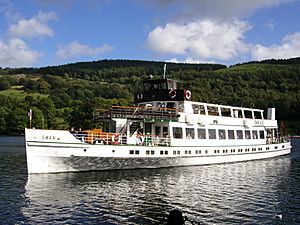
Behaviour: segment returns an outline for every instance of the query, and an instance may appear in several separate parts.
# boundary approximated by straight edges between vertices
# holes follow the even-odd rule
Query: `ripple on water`
[[[57,174],[33,175],[27,176],[24,150],[2,151],[0,145],[0,168],[2,172],[0,176],[0,220],[7,224],[147,224],[156,224],[161,222],[171,209],[178,208],[191,220],[201,222],[201,224],[279,224],[274,215],[279,213],[283,214],[282,224],[300,224],[300,159],[299,154],[274,159],[222,165],[145,170],[134,170]]]

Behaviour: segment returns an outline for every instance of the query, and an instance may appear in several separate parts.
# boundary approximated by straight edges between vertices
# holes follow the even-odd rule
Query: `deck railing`
[[[102,145],[124,145],[128,144],[132,145],[151,146],[170,146],[170,137],[163,137],[152,135],[145,135],[135,134],[131,136],[127,135],[128,134],[110,133],[101,132],[103,133],[81,132],[72,132],[73,136],[77,138],[79,140],[84,143]]]
[[[110,110],[103,112],[104,111],[99,111],[94,113],[94,119],[96,120],[106,118],[120,118],[139,119],[162,119],[175,120],[179,117],[177,117],[176,109],[166,108],[144,107],[131,107],[117,106],[113,106]]]

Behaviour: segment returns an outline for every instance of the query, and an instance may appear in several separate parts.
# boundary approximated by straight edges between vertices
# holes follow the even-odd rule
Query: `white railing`
[[[84,143],[102,145],[131,145],[152,146],[170,146],[170,137],[163,137],[152,135],[143,135],[137,134],[131,135],[115,133],[103,133],[83,132],[72,132],[72,135],[82,142]]]

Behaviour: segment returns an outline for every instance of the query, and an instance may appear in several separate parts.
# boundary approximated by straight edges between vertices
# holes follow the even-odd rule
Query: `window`
[[[221,106],[221,116],[230,117],[231,117],[231,109],[229,108],[222,108]]]
[[[157,102],[156,105],[157,108],[165,108],[165,102]]]
[[[243,132],[244,131],[240,130],[235,131],[237,132],[237,139],[243,139]]]
[[[219,139],[226,139],[225,130],[221,129],[219,130],[218,131],[219,135]]]
[[[130,150],[129,153],[130,154],[134,154],[134,150]]]
[[[195,139],[195,135],[194,128],[186,128],[186,139]]]
[[[166,154],[164,155],[168,155],[168,151],[163,152]]]
[[[166,108],[171,109],[176,108],[176,106],[175,102],[169,102],[168,101],[167,106]]]
[[[209,129],[208,131],[209,135],[209,139],[216,139],[216,130],[214,129]]]
[[[162,151],[160,151],[160,155],[163,155],[164,152]]]
[[[198,139],[206,139],[206,130],[202,128],[198,128]]]
[[[208,115],[219,116],[219,112],[218,107],[212,106],[207,106],[208,111]]]
[[[154,150],[151,150],[151,155],[154,155],[155,151],[154,153]]]
[[[259,111],[254,111],[254,118],[257,119],[262,119],[262,113]]]
[[[252,113],[252,111],[248,110],[244,110],[244,114],[245,118],[251,118],[252,119],[253,118]]]
[[[180,151],[178,149],[177,154],[178,155],[180,155]]]
[[[161,132],[161,127],[155,126],[155,135],[159,136]]]
[[[163,127],[163,137],[169,136],[168,135],[168,127]]]
[[[235,139],[234,130],[228,130],[228,139]]]
[[[238,109],[234,109],[233,112],[234,117],[237,118],[243,118],[242,111],[243,110]]]
[[[205,115],[205,106],[204,105],[200,105],[199,110],[200,108],[200,114]]]
[[[258,133],[255,129],[255,131],[252,131],[252,135],[253,139],[258,139]]]
[[[192,104],[193,112],[195,114],[200,114],[200,105]]]
[[[260,137],[260,139],[264,139],[265,138],[265,134],[264,131],[259,131]]]
[[[173,127],[173,137],[176,139],[183,138],[182,129],[181,127]]]
[[[139,150],[135,150],[135,154],[139,154]]]
[[[251,137],[250,130],[245,130],[245,138],[247,139],[251,139]]]
[[[176,155],[176,150],[174,150],[173,153],[173,155]]]
[[[150,155],[150,151],[148,150],[146,150],[146,155]]]
[[[205,150],[205,154],[208,154],[208,150]]]
[[[183,112],[184,108],[184,104],[182,103],[178,103],[178,112]]]

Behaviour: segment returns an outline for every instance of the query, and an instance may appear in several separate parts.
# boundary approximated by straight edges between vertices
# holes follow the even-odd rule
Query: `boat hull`
[[[140,168],[162,168],[180,166],[191,166],[202,165],[237,162],[262,159],[270,158],[289,154],[291,150],[290,142],[271,144],[247,146],[191,146],[187,147],[177,146],[149,146],[127,145],[99,145],[76,142],[69,136],[69,132],[58,134],[61,138],[53,138],[49,140],[50,135],[47,140],[42,141],[38,138],[44,136],[42,132],[33,132],[27,129],[26,140],[26,149],[28,173],[48,173],[71,172],[98,170],[133,169]],[[66,138],[62,137],[66,134]]]

